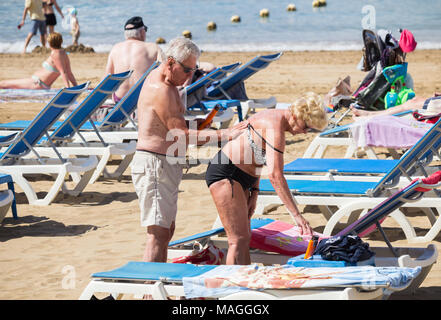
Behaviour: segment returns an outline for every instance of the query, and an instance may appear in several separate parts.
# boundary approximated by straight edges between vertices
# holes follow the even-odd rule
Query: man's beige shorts
[[[136,152],[131,164],[131,173],[134,186],[139,199],[140,210],[141,226],[146,226],[156,225],[169,229],[173,221],[175,221],[177,212],[178,189],[182,176],[182,165],[178,163],[174,164],[169,163],[166,156],[161,155],[144,151],[136,151]]]

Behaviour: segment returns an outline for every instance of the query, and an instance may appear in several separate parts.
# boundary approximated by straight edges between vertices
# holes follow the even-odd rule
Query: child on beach
[[[74,45],[78,45],[78,39],[80,35],[80,28],[77,16],[77,11],[74,7],[70,12],[70,23],[71,27],[72,43]]]

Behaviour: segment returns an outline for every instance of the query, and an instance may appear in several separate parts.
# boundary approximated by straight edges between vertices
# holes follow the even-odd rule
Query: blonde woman
[[[308,222],[300,213],[293,199],[283,174],[285,142],[285,132],[293,134],[305,133],[310,129],[323,130],[327,125],[327,116],[322,104],[320,97],[312,93],[308,93],[302,98],[298,99],[286,110],[269,109],[259,112],[248,119],[249,123],[248,128],[242,134],[226,144],[209,163],[206,174],[206,181],[219,214],[220,219],[226,231],[229,246],[226,264],[250,264],[249,244],[251,236],[250,221],[256,207],[260,175],[264,165],[266,167],[270,180],[278,195],[297,224],[302,229],[302,234],[311,235],[312,229]]]
[[[63,39],[61,33],[53,32],[48,37],[48,41],[51,51],[50,56],[42,63],[42,67],[35,72],[31,77],[20,79],[13,79],[0,81],[0,89],[50,89],[51,85],[61,76],[65,87],[77,86],[77,82],[71,70],[70,61],[68,56],[62,46]]]

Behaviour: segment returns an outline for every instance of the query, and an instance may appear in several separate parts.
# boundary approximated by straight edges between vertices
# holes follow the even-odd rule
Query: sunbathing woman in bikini
[[[71,70],[70,61],[68,56],[64,49],[61,46],[63,41],[61,33],[53,32],[48,37],[48,42],[51,49],[51,53],[47,60],[42,63],[42,68],[38,70],[29,78],[13,79],[0,81],[0,89],[50,89],[51,85],[55,82],[57,78],[61,75],[65,87],[76,86],[77,82]]]
[[[206,181],[218,211],[222,223],[226,231],[229,246],[226,264],[250,264],[249,244],[251,236],[250,221],[256,206],[260,176],[264,165],[267,168],[270,180],[280,198],[304,234],[311,235],[312,229],[307,221],[300,213],[293,199],[283,174],[285,141],[285,133],[289,132],[294,135],[307,132],[308,128],[323,130],[327,125],[327,115],[318,96],[311,93],[298,100],[286,110],[269,109],[258,113],[248,119],[249,123],[248,128],[242,134],[226,144],[210,162],[206,174]]]

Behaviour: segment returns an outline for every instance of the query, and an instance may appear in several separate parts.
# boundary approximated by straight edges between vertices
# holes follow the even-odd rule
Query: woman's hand
[[[308,221],[300,214],[294,216],[295,221],[298,227],[299,226],[301,229],[301,235],[312,235],[313,233],[313,231]]]

